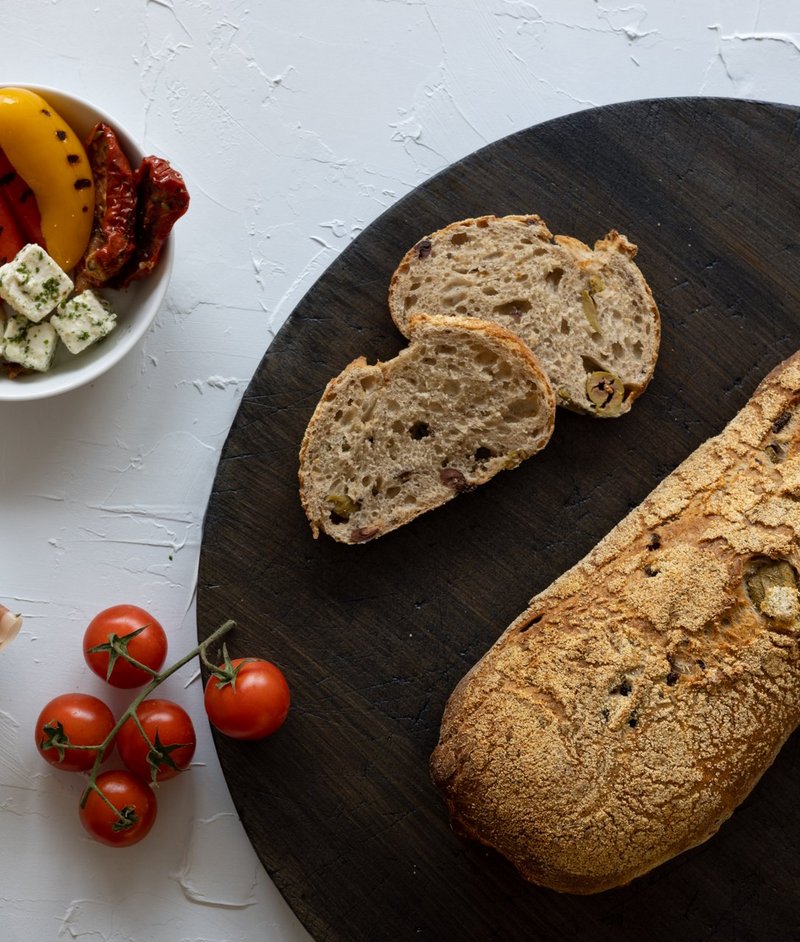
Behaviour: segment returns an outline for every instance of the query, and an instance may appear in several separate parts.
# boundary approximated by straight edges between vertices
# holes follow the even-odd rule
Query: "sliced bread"
[[[475,317],[500,324],[519,335],[535,353],[552,382],[559,405],[600,417],[613,417],[625,413],[650,382],[658,352],[660,336],[659,314],[651,291],[633,259],[638,249],[623,236],[613,230],[592,249],[575,238],[551,234],[544,222],[536,215],[486,216],[454,223],[422,239],[408,251],[392,277],[389,294],[390,313],[400,330],[407,335],[411,318],[420,310],[434,315]]]
[[[328,385],[310,421],[300,451],[300,497],[316,538],[321,530],[342,543],[360,543],[376,538],[492,478],[498,472],[515,466],[544,447],[552,434],[555,406],[553,389],[530,349],[513,334],[498,326],[474,318],[414,316],[406,325],[411,344],[390,361],[369,365],[363,357],[352,362]]]

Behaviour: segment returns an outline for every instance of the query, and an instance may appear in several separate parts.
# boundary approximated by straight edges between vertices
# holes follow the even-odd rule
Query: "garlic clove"
[[[14,639],[18,634],[22,624],[22,617],[18,614],[12,612],[4,606],[0,605],[0,651]]]

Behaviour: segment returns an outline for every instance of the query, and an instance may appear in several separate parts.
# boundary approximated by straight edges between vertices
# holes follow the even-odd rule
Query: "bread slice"
[[[772,372],[724,431],[701,446],[580,562],[538,595],[459,684],[447,704],[430,768],[458,829],[505,854],[528,880],[568,893],[592,893],[619,886],[713,835],[755,785],[800,720],[800,352]]]
[[[473,319],[419,316],[409,322],[410,345],[392,360],[370,366],[362,356],[330,382],[309,423],[300,452],[300,496],[315,538],[321,530],[340,542],[359,543],[375,538],[487,481],[500,471],[516,466],[548,443],[553,427],[555,405],[553,390],[534,356],[516,336],[498,326]]]
[[[410,318],[418,311],[447,316],[473,316],[500,324],[518,334],[535,353],[553,384],[559,405],[599,417],[614,417],[627,412],[649,383],[656,363],[660,338],[659,313],[648,285],[633,260],[638,249],[614,230],[591,249],[575,238],[552,235],[538,215],[487,216],[455,222],[418,242],[405,256],[392,277],[389,294],[390,313],[402,333],[407,333]]]

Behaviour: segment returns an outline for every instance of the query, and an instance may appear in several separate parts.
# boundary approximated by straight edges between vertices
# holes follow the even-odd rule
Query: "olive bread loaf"
[[[713,835],[755,785],[800,721],[800,352],[775,369],[726,428],[695,451],[581,561],[538,595],[456,687],[446,707],[439,742],[431,758],[432,777],[445,796],[454,827],[505,854],[527,879],[563,892],[592,893],[619,886]]]

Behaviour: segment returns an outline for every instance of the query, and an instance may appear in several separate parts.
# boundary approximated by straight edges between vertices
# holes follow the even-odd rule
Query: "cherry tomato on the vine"
[[[45,760],[56,767],[68,771],[86,771],[94,765],[98,749],[70,748],[70,746],[100,746],[115,726],[114,716],[108,706],[96,697],[81,693],[67,693],[54,698],[42,710],[37,721],[35,735],[37,748]],[[112,743],[106,755],[114,748]]]
[[[270,662],[259,658],[241,658],[230,661],[226,656],[226,662],[218,670],[226,675],[227,680],[212,674],[205,688],[204,699],[205,708],[210,721],[220,732],[233,738],[247,740],[260,739],[276,731],[286,719],[290,704],[290,691],[284,676],[278,667]]]
[[[80,807],[80,819],[84,827],[94,839],[111,846],[129,846],[136,843],[146,836],[155,821],[157,810],[156,798],[150,786],[133,773],[123,770],[111,770],[97,776],[95,785],[103,794],[91,787]]]
[[[86,662],[95,673],[116,687],[130,688],[147,684],[163,665],[167,655],[167,639],[163,628],[159,622],[143,609],[133,605],[116,605],[104,610],[93,618],[86,630],[83,641],[83,649]],[[137,667],[125,660],[124,653],[150,670]]]
[[[117,734],[116,741],[119,754],[127,768],[146,781],[162,781],[173,777],[188,767],[196,748],[196,736],[191,719],[186,711],[176,703],[163,699],[146,699],[137,708],[136,715],[146,735],[146,740],[133,717],[128,717]]]

